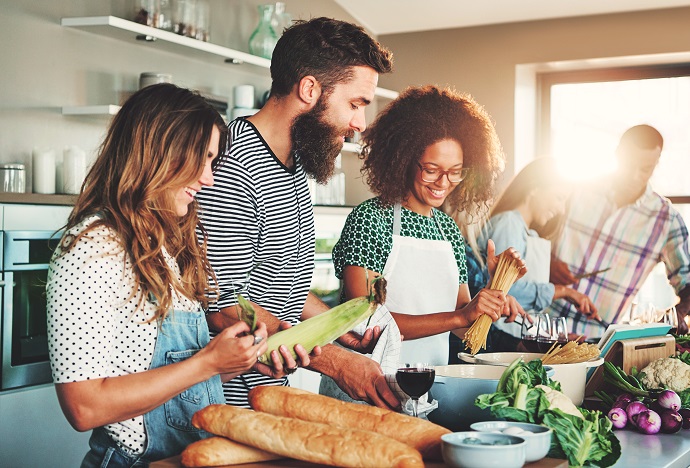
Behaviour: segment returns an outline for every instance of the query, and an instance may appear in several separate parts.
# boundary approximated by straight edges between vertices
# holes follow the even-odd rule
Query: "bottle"
[[[271,20],[274,10],[274,5],[270,4],[258,5],[259,17],[259,22],[256,28],[249,38],[249,50],[251,54],[270,59],[274,48],[277,42],[277,36],[271,25]]]

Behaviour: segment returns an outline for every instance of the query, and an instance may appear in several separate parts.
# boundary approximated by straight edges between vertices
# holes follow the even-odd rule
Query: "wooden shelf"
[[[143,43],[159,49],[204,59],[208,59],[208,55],[223,58],[225,62],[236,64],[248,64],[265,69],[270,69],[270,60],[247,53],[176,34],[171,32],[151,27],[113,16],[96,16],[92,17],[80,17],[62,18],[61,25],[67,27],[86,30],[104,36],[126,41],[139,40]],[[391,99],[395,99],[399,94],[395,91],[376,87],[375,96]]]
[[[70,206],[74,204],[78,195],[52,194],[20,193],[0,193],[0,203],[32,204],[41,205],[65,205]]]
[[[361,151],[361,145],[357,143],[345,142],[343,145],[342,151],[351,153],[355,153],[359,154]]]

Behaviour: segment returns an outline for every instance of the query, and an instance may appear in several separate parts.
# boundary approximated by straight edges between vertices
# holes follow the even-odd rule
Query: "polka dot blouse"
[[[70,251],[59,257],[59,248],[50,265],[47,286],[47,309],[49,353],[54,383],[65,383],[125,375],[148,370],[153,355],[158,328],[155,320],[147,324],[155,311],[155,306],[147,301],[142,309],[137,307],[141,292],[135,282],[131,263],[116,239],[116,234],[106,227],[98,227],[83,236]],[[128,420],[104,426],[105,430],[123,449],[131,454],[143,453],[146,441],[142,415]],[[198,303],[182,298],[177,298],[173,308],[181,310],[196,310]],[[77,235],[97,218],[91,217],[72,229],[69,234]],[[174,259],[166,255],[167,262],[174,271],[178,270]]]
[[[336,277],[342,279],[345,266],[359,266],[381,273],[385,265],[392,248],[394,206],[384,207],[378,198],[372,198],[362,203],[351,212],[347,219],[339,240],[333,248],[333,259]],[[446,240],[451,242],[459,273],[459,284],[467,284],[467,269],[465,259],[464,241],[461,232],[453,219],[441,211],[433,209],[433,217],[424,216],[403,207],[401,212],[400,236],[431,240]],[[440,233],[436,220],[444,232]]]

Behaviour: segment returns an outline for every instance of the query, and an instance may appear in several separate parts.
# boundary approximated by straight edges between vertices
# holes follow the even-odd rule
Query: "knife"
[[[578,280],[594,276],[607,271],[611,269],[611,266],[606,268],[586,273],[579,274],[574,276],[575,279]]]

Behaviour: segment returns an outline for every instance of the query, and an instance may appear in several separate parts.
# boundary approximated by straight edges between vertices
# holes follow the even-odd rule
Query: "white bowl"
[[[512,427],[516,427],[529,432],[513,434],[526,440],[526,462],[533,462],[544,458],[550,449],[552,434],[552,429],[548,427],[536,424],[525,423],[506,421],[487,421],[474,423],[470,426],[472,430],[483,432],[497,432],[501,433],[507,428]]]
[[[444,462],[448,465],[455,468],[519,468],[524,465],[526,454],[525,450],[526,446],[525,439],[518,436],[486,432],[465,431],[442,435],[442,451]],[[478,445],[466,443],[467,439],[479,439],[482,443],[490,444],[496,441],[505,441],[510,445]]]
[[[563,393],[570,398],[577,407],[584,401],[585,387],[587,380],[587,374],[590,368],[599,366],[603,364],[604,358],[599,358],[581,363],[567,364],[548,364],[555,370],[552,379],[560,382]],[[544,354],[542,353],[503,352],[505,353],[483,353],[473,356],[466,353],[458,353],[458,357],[465,362],[476,364],[502,366],[506,366],[521,356],[527,362],[532,360],[541,358]]]

